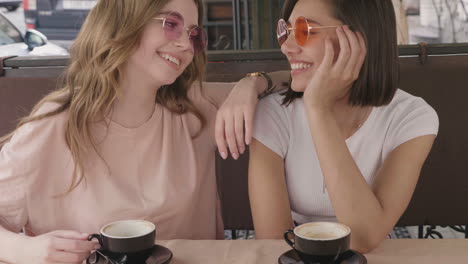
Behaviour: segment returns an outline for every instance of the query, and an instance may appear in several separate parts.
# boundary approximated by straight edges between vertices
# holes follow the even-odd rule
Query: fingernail
[[[228,156],[226,152],[221,152],[220,154],[223,159],[227,159]]]
[[[246,149],[241,149],[240,152],[242,154],[244,154],[245,150]]]
[[[232,155],[235,160],[237,160],[239,156],[237,153],[233,153]]]

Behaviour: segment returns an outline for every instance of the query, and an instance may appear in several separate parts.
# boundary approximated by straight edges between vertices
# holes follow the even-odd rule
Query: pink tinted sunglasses
[[[193,26],[187,29],[184,24],[184,19],[182,15],[177,12],[171,12],[161,17],[156,17],[153,19],[162,21],[163,30],[164,30],[166,38],[170,40],[174,40],[179,39],[184,31],[187,32],[190,41],[195,52],[200,52],[206,49],[207,43],[207,35],[204,29],[198,26]]]

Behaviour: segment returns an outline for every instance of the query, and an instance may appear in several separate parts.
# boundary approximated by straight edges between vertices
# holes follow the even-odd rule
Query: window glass
[[[205,0],[206,12],[206,16],[205,27],[208,33],[209,39],[209,50],[267,49],[278,48],[276,37],[273,33],[276,31],[276,22],[280,16],[283,0]]]
[[[409,43],[417,43],[421,42],[436,43],[457,43],[468,42],[468,0],[407,0],[403,3],[405,11],[405,17],[407,21],[409,32]]]
[[[21,36],[19,31],[12,26],[1,14],[0,16],[0,45],[4,45],[22,42]]]
[[[280,16],[284,0],[205,0],[206,8],[206,27],[209,37],[209,50],[266,49],[278,48],[275,35],[276,29],[276,22]],[[397,22],[398,40],[400,44],[415,44],[420,42],[437,43],[455,43],[468,42],[468,0],[393,0]]]

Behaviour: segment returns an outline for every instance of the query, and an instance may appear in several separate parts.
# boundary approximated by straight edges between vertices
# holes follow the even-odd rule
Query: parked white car
[[[28,29],[24,35],[0,12],[0,57],[17,55],[15,56],[38,56],[69,55],[67,50],[59,46],[49,42],[44,35],[36,30]]]

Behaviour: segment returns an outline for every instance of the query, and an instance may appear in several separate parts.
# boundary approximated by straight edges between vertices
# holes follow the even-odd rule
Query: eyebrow
[[[307,20],[313,23],[317,24],[321,26],[322,24],[319,22],[313,19],[309,18],[306,17]],[[289,20],[288,18],[288,22],[291,23]]]
[[[163,12],[159,12],[158,15],[166,15],[172,13],[180,17],[177,12],[173,11],[167,11]]]

